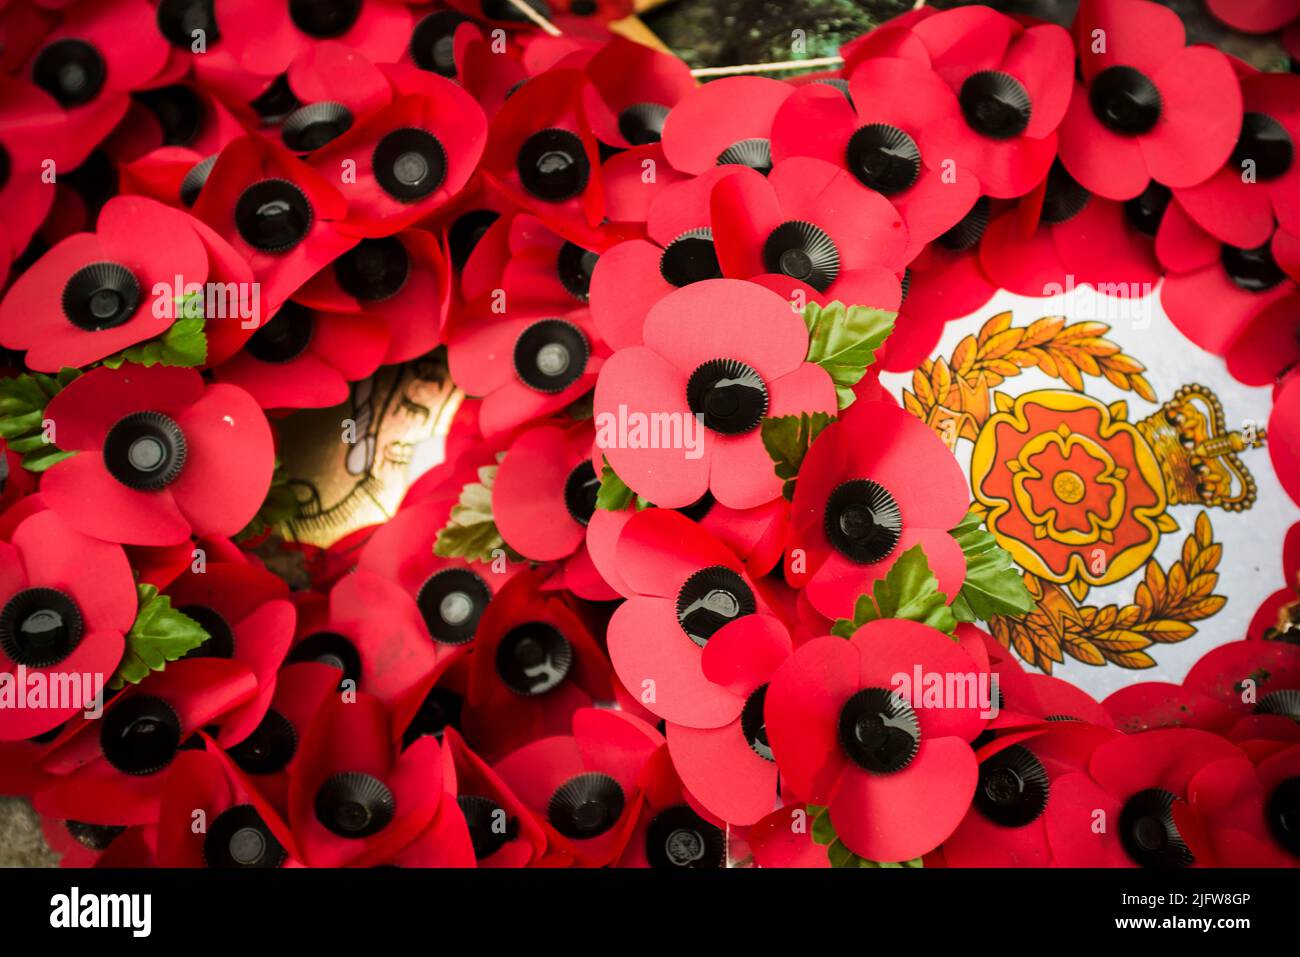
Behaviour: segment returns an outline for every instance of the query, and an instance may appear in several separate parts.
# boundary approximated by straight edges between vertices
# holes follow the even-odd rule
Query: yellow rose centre
[[[1076,504],[1084,498],[1086,489],[1084,482],[1078,474],[1072,471],[1064,470],[1054,476],[1052,484],[1053,491],[1059,500],[1070,505]]]

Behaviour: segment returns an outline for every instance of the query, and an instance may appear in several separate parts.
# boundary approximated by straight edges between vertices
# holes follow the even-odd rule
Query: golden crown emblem
[[[1254,478],[1238,456],[1241,452],[1265,445],[1266,432],[1247,423],[1245,430],[1228,431],[1220,401],[1210,389],[1197,383],[1182,386],[1155,414],[1135,425],[1154,452],[1164,478],[1167,499],[1170,504],[1196,504],[1233,511],[1249,510],[1255,500],[1257,490]]]

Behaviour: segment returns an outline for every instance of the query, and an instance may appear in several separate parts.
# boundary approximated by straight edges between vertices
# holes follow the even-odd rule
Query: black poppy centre
[[[117,770],[134,775],[148,775],[156,773],[169,765],[179,751],[181,740],[181,723],[178,714],[166,701],[155,696],[135,694],[108,709],[100,723],[100,746],[105,759]]]
[[[1160,119],[1163,106],[1161,94],[1153,82],[1141,71],[1129,66],[1112,66],[1102,71],[1093,79],[1089,92],[1089,102],[1095,116],[1111,131],[1124,135],[1139,135],[1150,131]]]
[[[711,228],[703,227],[686,231],[671,242],[664,250],[660,258],[660,272],[665,281],[679,288],[704,280],[722,278],[722,272],[718,259]]]
[[[881,485],[869,479],[854,479],[842,483],[833,490],[828,498],[824,515],[824,532],[831,545],[844,556],[859,564],[871,564],[882,560],[892,553],[902,534],[901,512],[891,493]]]
[[[329,777],[317,790],[314,803],[315,816],[321,825],[337,836],[352,839],[366,838],[383,830],[392,820],[396,812],[396,801],[392,792],[385,783],[373,776],[362,772],[342,772]]]
[[[864,185],[885,195],[891,195],[905,191],[917,182],[921,168],[921,153],[912,136],[900,128],[885,124],[870,124],[857,130],[847,143],[846,154],[848,169]]]
[[[985,760],[981,766],[973,805],[989,820],[1005,827],[1020,827],[1032,822],[1041,816],[1046,807],[1049,793],[1049,782],[1046,769],[1032,751],[1021,745],[1013,745]]]
[[[437,642],[452,645],[464,644],[473,638],[480,619],[492,596],[491,590],[482,577],[469,569],[446,568],[433,573],[421,586],[417,594],[417,604],[430,635]]]
[[[577,196],[585,189],[591,173],[590,163],[582,140],[572,131],[551,128],[534,133],[525,140],[518,152],[516,165],[521,184],[528,193],[541,200],[551,202],[561,202]]]
[[[237,200],[234,213],[236,227],[242,239],[255,249],[270,253],[283,253],[293,248],[303,241],[310,230],[313,218],[313,210],[304,192],[292,182],[282,179],[267,179],[256,182],[245,189]]]
[[[568,677],[574,665],[574,652],[571,644],[557,628],[545,622],[528,622],[516,626],[504,635],[498,646],[495,661],[498,676],[509,690],[523,696],[537,696],[554,690]]]
[[[614,827],[623,813],[625,802],[624,790],[613,777],[599,772],[588,772],[572,777],[557,788],[549,799],[546,812],[548,821],[557,832],[570,839],[581,840],[598,837]]]
[[[838,724],[839,742],[846,755],[862,769],[875,774],[895,773],[908,766],[916,756],[920,745],[920,727],[915,711],[900,695],[884,688],[866,688],[856,693],[843,704]]]
[[[287,859],[287,852],[272,832],[253,805],[243,804],[228,808],[213,820],[204,839],[203,852],[205,860],[210,868],[277,868]]]
[[[514,353],[514,365],[517,374],[524,384],[537,391],[547,393],[558,393],[574,384],[585,372],[590,353],[590,345],[584,333],[576,325],[560,319],[543,319],[531,324],[523,330],[516,342]]]
[[[1176,797],[1171,792],[1157,787],[1138,792],[1126,801],[1120,815],[1119,832],[1122,845],[1130,857],[1141,866],[1155,868],[1189,867],[1194,863],[1194,857],[1175,824],[1172,808]]]
[[[32,587],[20,591],[11,597],[0,612],[0,649],[13,663],[33,668],[49,667],[63,661],[76,649],[84,635],[84,619],[76,602],[66,593],[52,588]]]
[[[787,221],[772,231],[764,242],[763,253],[764,265],[769,272],[782,274],[805,283],[819,291],[825,291],[839,275],[841,263],[838,247],[828,234],[818,226],[806,221]]]
[[[372,155],[372,166],[376,180],[385,193],[402,203],[414,203],[430,195],[440,187],[446,179],[448,168],[447,153],[439,139],[427,130],[407,126],[385,135],[376,146]]]
[[[749,432],[758,427],[769,408],[769,396],[767,384],[753,368],[741,361],[730,359],[715,359],[701,365],[691,375],[686,384],[686,401],[691,412],[701,417],[704,425],[712,431],[726,435],[737,435]]]
[[[1021,135],[1028,127],[1032,114],[1032,104],[1028,92],[1018,79],[1003,71],[981,71],[970,76],[963,82],[959,95],[960,106],[968,125],[976,132],[992,139],[1003,140]]]
[[[83,266],[70,276],[64,286],[61,299],[62,312],[71,324],[84,331],[93,332],[119,327],[131,319],[140,305],[141,297],[140,285],[133,273],[125,266],[112,262],[97,262]]]
[[[683,583],[677,597],[675,609],[678,623],[685,635],[702,648],[716,632],[729,623],[747,615],[755,613],[757,606],[753,591],[737,572],[724,566],[709,566],[694,573]]]
[[[123,485],[138,491],[156,491],[166,487],[178,478],[185,466],[187,458],[187,445],[184,432],[174,420],[165,414],[152,411],[142,411],[126,415],[108,430],[103,445],[103,461],[108,472]]]

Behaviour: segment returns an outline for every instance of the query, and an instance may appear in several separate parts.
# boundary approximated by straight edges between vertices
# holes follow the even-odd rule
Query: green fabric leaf
[[[848,638],[862,625],[878,619],[902,619],[920,622],[950,635],[955,631],[957,620],[943,593],[938,590],[937,580],[930,569],[922,545],[917,545],[900,555],[883,579],[876,580],[872,594],[860,595],[856,604],[853,619],[838,619],[832,627],[832,634]]]
[[[823,307],[811,302],[805,309],[803,317],[809,332],[808,361],[817,363],[829,374],[836,388],[839,408],[843,410],[852,404],[855,399],[852,389],[862,378],[867,367],[875,362],[875,354],[893,330],[897,312],[857,305],[847,307],[838,300]]]
[[[457,503],[451,509],[448,523],[438,532],[434,546],[434,553],[442,557],[459,557],[469,561],[491,562],[501,550],[512,560],[522,561],[521,557],[506,545],[495,524],[492,508],[492,489],[499,466],[491,465],[478,468],[478,482],[467,483],[463,488]]]
[[[964,583],[951,607],[958,620],[966,622],[985,621],[996,615],[1018,616],[1028,613],[1034,606],[1035,602],[1024,582],[1023,575],[1007,550],[998,545],[994,536],[983,528],[983,522],[978,514],[970,513],[950,533],[961,547],[966,558],[966,575]]]
[[[878,862],[859,856],[849,848],[839,839],[831,821],[828,807],[809,804],[807,808],[808,815],[814,819],[812,834],[814,842],[827,847],[827,856],[833,868],[919,868],[924,866],[920,857],[904,862]]]
[[[626,485],[609,464],[605,461],[601,471],[599,488],[596,499],[596,508],[615,511],[625,510],[634,500],[638,498],[638,506],[641,507],[639,497]]]
[[[74,452],[60,450],[53,442],[47,440],[45,429],[45,409],[51,399],[81,374],[77,369],[65,368],[53,376],[41,373],[28,373],[0,380],[0,436],[11,450],[22,456],[22,466],[32,472],[42,472],[56,463],[72,456]]]
[[[835,421],[835,417],[823,412],[765,418],[761,424],[761,437],[765,448],[774,463],[776,476],[785,480],[782,491],[787,500],[793,500],[796,479],[804,458],[811,444],[824,428]]]
[[[170,597],[159,594],[156,587],[146,584],[137,584],[139,606],[136,620],[126,636],[126,650],[108,686],[113,689],[121,689],[126,683],[137,684],[154,671],[164,670],[167,662],[177,660],[207,640],[211,636],[194,620],[172,607]]]
[[[205,330],[205,321],[201,315],[196,317],[181,312],[182,318],[178,318],[162,336],[139,343],[103,360],[105,366],[116,369],[129,362],[148,367],[159,365],[175,367],[195,367],[203,364],[207,355],[207,340]]]

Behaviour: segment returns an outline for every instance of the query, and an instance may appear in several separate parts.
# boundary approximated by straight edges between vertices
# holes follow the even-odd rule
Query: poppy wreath
[[[983,623],[1035,608],[1022,571],[987,531],[949,446],[884,390],[877,374],[913,370],[934,350],[947,323],[977,310],[1000,289],[1037,296],[1065,281],[1155,283],[1174,325],[1243,384],[1275,386],[1269,450],[1283,486],[1300,503],[1300,75],[1263,72],[1187,37],[1178,15],[1147,0],[1083,0],[1071,28],[974,6],[915,10],[844,46],[838,67],[789,81],[737,74],[702,83],[680,59],[611,32],[631,2],[400,2],[387,0],[13,0],[0,15],[0,793],[29,798],[65,867],[959,867],[1300,866],[1300,524],[1286,537],[1285,575],[1240,637],[1207,653],[1179,683],[1130,683],[1100,702],[1060,678],[1028,671]],[[275,533],[299,507],[279,459],[297,410],[330,410],[385,366],[430,360],[468,397],[447,427],[443,460],[417,477],[388,521],[316,550]],[[1207,0],[1211,14],[1248,33],[1277,32],[1300,53],[1300,23],[1289,0]]]

